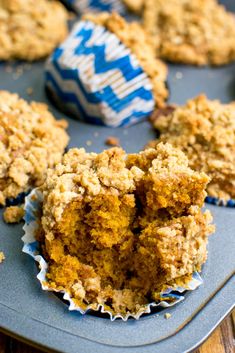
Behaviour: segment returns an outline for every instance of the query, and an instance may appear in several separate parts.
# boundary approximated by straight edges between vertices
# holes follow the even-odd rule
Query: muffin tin
[[[77,312],[69,312],[66,303],[52,293],[42,291],[36,277],[38,270],[33,260],[21,251],[23,245],[21,239],[23,235],[22,225],[7,225],[0,221],[0,250],[4,251],[6,259],[0,266],[0,330],[42,348],[71,353],[92,353],[96,352],[109,353],[139,353],[168,352],[175,353],[191,351],[201,344],[234,306],[234,279],[235,212],[234,208],[222,207],[206,204],[213,214],[217,228],[215,233],[209,238],[208,259],[201,272],[205,283],[192,293],[186,293],[184,301],[173,307],[157,311],[142,317],[137,321],[132,319],[125,322],[119,320],[112,322],[104,316],[90,314],[83,316]],[[170,102],[181,104],[187,99],[204,92],[212,99],[218,98],[225,103],[235,99],[235,63],[221,68],[198,68],[175,65],[169,65],[169,86],[171,91]],[[156,136],[148,121],[126,128],[110,128],[91,125],[65,117],[69,120],[70,147],[83,146],[89,151],[101,152],[105,147],[106,137],[115,136],[119,138],[122,146],[127,152],[135,152],[141,149],[147,142]],[[19,93],[24,99],[42,101],[47,103],[57,118],[65,116],[56,110],[46,95],[44,88],[44,61],[30,65],[20,64],[0,64],[0,88]],[[225,3],[235,12],[235,5],[232,0]],[[28,88],[32,88],[32,96],[27,94]],[[165,318],[166,312],[171,314],[170,320]],[[21,72],[20,76],[15,73]]]

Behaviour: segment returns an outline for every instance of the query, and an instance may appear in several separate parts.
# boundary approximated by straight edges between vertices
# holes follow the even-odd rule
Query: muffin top
[[[26,192],[33,187],[41,185],[45,179],[46,173],[48,168],[52,167],[57,163],[61,161],[62,155],[69,139],[65,129],[67,126],[67,122],[63,120],[57,122],[48,109],[45,104],[33,102],[28,103],[22,99],[16,94],[12,94],[6,91],[0,91],[0,204],[4,205],[7,198],[15,198],[20,192]]]
[[[79,149],[74,148],[69,150],[63,157],[62,162],[58,164],[55,168],[48,171],[46,180],[42,188],[45,200],[44,205],[44,210],[50,217],[48,227],[52,227],[54,223],[59,221],[67,204],[76,199],[87,202],[97,195],[102,195],[107,193],[118,197],[127,194],[140,193],[145,190],[144,197],[151,197],[153,202],[149,199],[145,199],[143,207],[149,210],[154,207],[155,212],[164,208],[168,210],[173,209],[174,215],[179,214],[183,214],[192,204],[202,207],[206,194],[204,190],[209,180],[206,174],[193,171],[188,165],[188,160],[184,153],[168,144],[159,143],[155,149],[151,148],[136,154],[131,154],[127,155],[124,150],[118,147],[112,148],[99,154],[93,153],[87,153],[83,148]],[[185,183],[189,190],[177,190],[177,185]],[[162,189],[161,196],[158,193],[158,188],[162,188],[167,179],[169,183]],[[171,187],[176,190],[174,197],[168,192]],[[145,187],[150,189],[149,196]],[[184,191],[187,195],[187,198],[183,198]],[[190,195],[190,186],[193,192]],[[155,184],[153,189],[151,184]],[[192,183],[196,184],[195,188]]]
[[[199,270],[206,259],[207,236],[215,229],[210,225],[211,217],[209,212],[202,213],[201,209],[205,196],[205,188],[209,178],[203,173],[198,173],[189,168],[187,159],[183,153],[168,144],[161,143],[154,149],[149,149],[138,154],[127,155],[121,148],[113,148],[99,154],[93,153],[86,153],[84,149],[71,149],[64,156],[61,163],[53,170],[49,171],[45,182],[40,189],[43,195],[42,212],[37,238],[41,245],[44,256],[48,264],[47,283],[48,288],[66,291],[82,310],[89,308],[97,309],[100,304],[114,314],[128,315],[138,313],[148,303],[159,299],[162,288],[168,285],[175,286],[177,281],[184,284],[191,279],[194,271]]]
[[[209,175],[211,180],[207,188],[208,194],[213,197],[217,197],[225,200],[235,198],[235,104],[222,104],[218,101],[211,101],[202,95],[190,100],[183,106],[172,108],[167,111],[156,111],[152,117],[153,126],[160,132],[160,139],[155,142],[159,141],[168,142],[182,150],[188,157],[190,167],[199,171],[203,171]]]
[[[160,107],[164,105],[164,101],[168,98],[168,91],[165,84],[167,73],[167,67],[162,61],[157,58],[156,53],[156,48],[158,44],[144,29],[139,23],[135,22],[128,23],[125,19],[115,12],[110,14],[110,13],[105,12],[98,14],[85,14],[82,19],[91,21],[96,24],[104,27],[111,32],[115,34],[126,47],[128,47],[137,58],[140,65],[150,79],[153,87],[153,94],[155,99],[156,105]]]
[[[217,0],[144,0],[144,24],[146,29],[160,40],[159,52],[161,57],[174,62],[179,62],[188,64],[203,65],[209,64],[216,65],[221,65],[235,60],[235,22],[234,15],[226,11],[224,7],[218,4]]]
[[[0,0],[0,60],[20,59],[32,61],[42,58],[50,54],[53,50],[67,35],[67,22],[68,16],[66,10],[58,1],[38,0],[35,7],[35,1],[31,0]]]

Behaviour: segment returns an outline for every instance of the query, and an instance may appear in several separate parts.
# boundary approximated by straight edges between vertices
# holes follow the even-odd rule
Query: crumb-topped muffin
[[[68,16],[66,11],[62,4],[57,1],[39,0],[36,1],[32,0],[0,0],[0,60],[20,59],[32,61],[42,58],[50,54],[53,50],[66,36],[68,32],[67,27],[67,22]]]
[[[44,185],[40,188],[43,194],[43,200],[41,222],[37,236],[42,248],[45,259],[48,263],[47,284],[51,289],[64,290],[71,296],[76,305],[85,310],[89,303],[95,309],[100,303],[106,309],[115,314],[136,313],[144,305],[158,299],[161,289],[168,284],[180,280],[185,282],[186,278],[191,278],[193,271],[200,270],[207,257],[206,247],[208,235],[215,229],[210,224],[212,218],[207,210],[204,214],[200,208],[203,203],[206,185],[209,179],[204,173],[195,172],[189,168],[187,159],[183,153],[167,144],[160,143],[155,149],[149,149],[138,154],[127,155],[121,148],[113,148],[100,154],[86,153],[84,149],[71,148],[54,170],[50,170]]]
[[[64,150],[68,143],[68,136],[65,130],[67,123],[65,120],[56,121],[52,114],[48,111],[48,107],[44,104],[35,102],[29,103],[19,98],[18,94],[13,94],[6,91],[0,91],[0,205],[4,205],[7,198],[16,198],[18,194],[29,191],[33,187],[41,185],[44,181],[48,167],[51,168],[61,161]]]
[[[133,22],[128,23],[126,20],[117,13],[113,12],[113,13],[104,12],[99,14],[87,14],[83,16],[83,20],[88,20],[98,25],[104,26],[108,30],[116,35],[126,47],[131,49],[131,51],[137,58],[142,68],[149,78],[153,86],[153,94],[155,99],[156,105],[160,107],[164,105],[164,103],[168,96],[168,91],[166,87],[167,67],[156,55],[156,47],[157,43],[147,33],[139,23]]]
[[[187,156],[189,160],[189,166],[195,170],[203,171],[209,175],[211,179],[207,187],[208,195],[214,197],[225,200],[231,199],[235,199],[235,103],[227,104],[221,104],[218,100],[211,101],[203,95],[197,97],[188,101],[184,106],[174,107],[167,111],[157,111],[151,118],[153,125],[160,133],[160,139],[154,143],[161,141],[170,143],[174,146],[180,148]]]
[[[218,0],[144,0],[144,20],[145,28],[160,39],[160,44],[159,48],[160,56],[170,61],[198,65],[204,65],[208,64],[217,65],[222,65],[235,60],[235,19],[234,14],[227,12],[223,6],[218,4]]]

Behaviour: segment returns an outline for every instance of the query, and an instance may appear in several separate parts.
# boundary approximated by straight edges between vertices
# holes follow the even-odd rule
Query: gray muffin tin
[[[235,284],[234,272],[235,226],[235,209],[210,205],[204,205],[213,213],[216,232],[209,238],[208,259],[201,272],[205,283],[194,292],[186,293],[184,301],[173,307],[141,317],[138,321],[132,319],[125,322],[118,320],[111,322],[108,318],[90,314],[83,316],[76,312],[69,312],[67,305],[52,293],[42,291],[36,276],[38,271],[35,263],[29,256],[21,252],[23,231],[21,225],[7,225],[0,221],[0,250],[4,251],[6,259],[0,266],[0,330],[43,349],[69,353],[155,353],[175,353],[190,352],[203,342],[234,306],[235,298],[234,292]],[[210,98],[228,102],[235,99],[235,63],[221,68],[198,68],[175,65],[169,65],[169,74],[170,102],[181,104],[187,99],[203,92]],[[66,117],[69,122],[69,133],[71,137],[69,147],[84,147],[89,151],[101,152],[105,147],[105,139],[109,136],[115,136],[120,139],[122,147],[128,152],[138,152],[155,135],[149,123],[145,122],[126,128],[109,128],[90,125]],[[44,85],[43,61],[30,66],[22,64],[11,64],[15,73],[16,67],[23,66],[23,74],[17,79],[16,74],[8,72],[9,64],[0,64],[0,88],[19,93],[24,99],[46,102],[57,117],[65,117],[51,103],[45,94]],[[224,2],[231,10],[235,11],[235,4],[233,0]],[[29,97],[26,92],[28,87],[33,87],[33,94]],[[170,313],[172,317],[166,321],[164,313]]]

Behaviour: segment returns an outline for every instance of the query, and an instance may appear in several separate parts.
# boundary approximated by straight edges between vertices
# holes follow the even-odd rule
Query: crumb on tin
[[[3,252],[1,250],[0,253],[0,263],[1,263],[5,260],[5,256]]]
[[[5,71],[8,73],[12,73],[13,71],[13,70],[12,66],[8,65],[5,67]]]
[[[91,140],[87,140],[86,143],[87,146],[91,146],[92,145],[92,141]]]
[[[105,140],[105,144],[109,146],[120,146],[120,141],[117,137],[111,136],[110,136]]]
[[[168,320],[169,319],[170,319],[172,315],[169,313],[165,313],[164,318]]]
[[[24,209],[22,207],[18,206],[11,206],[6,208],[3,214],[4,221],[7,223],[19,223],[22,219],[24,215]]]
[[[176,72],[175,76],[177,80],[178,79],[179,80],[183,78],[183,76],[182,72]]]
[[[33,88],[32,87],[28,87],[26,90],[26,91],[29,96],[33,94]]]

